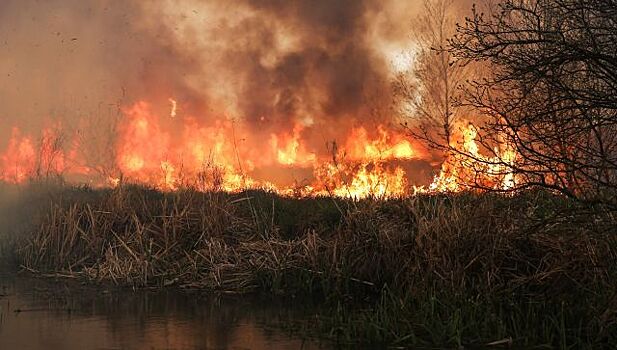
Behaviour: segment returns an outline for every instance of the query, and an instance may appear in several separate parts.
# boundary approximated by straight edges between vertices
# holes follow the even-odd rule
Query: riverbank
[[[124,186],[113,190],[63,189],[37,202],[43,215],[31,215],[32,226],[14,240],[14,263],[30,271],[77,277],[93,283],[110,283],[133,287],[177,287],[238,293],[261,292],[288,297],[319,296],[332,310],[310,322],[285,325],[294,331],[305,332],[343,342],[358,341],[390,344],[396,346],[429,345],[450,347],[495,344],[519,346],[545,345],[557,348],[599,348],[617,344],[617,237],[615,212],[587,206],[541,192],[520,194],[514,197],[467,194],[423,196],[402,199],[353,201],[329,198],[290,199],[259,191],[234,194],[181,191],[166,194],[135,186]]]

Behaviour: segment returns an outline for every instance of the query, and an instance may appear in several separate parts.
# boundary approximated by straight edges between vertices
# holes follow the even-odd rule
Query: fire
[[[493,151],[494,157],[489,157],[481,154],[479,146],[476,141],[477,131],[475,125],[469,124],[459,128],[462,135],[462,142],[452,147],[453,149],[442,165],[441,171],[427,189],[431,192],[456,192],[473,188],[509,190],[515,187],[516,180],[514,174],[510,170],[516,159],[516,151],[506,144],[499,144]]]
[[[120,178],[111,177],[111,176],[107,178],[107,180],[110,186],[114,188],[118,186],[120,183]]]
[[[7,149],[0,159],[2,172],[0,172],[0,179],[9,183],[21,183],[25,181],[34,174],[36,155],[35,147],[31,138],[22,136],[17,128],[13,128],[11,137],[9,141]]]
[[[0,155],[0,180],[9,183],[17,184],[22,183],[32,178],[48,177],[62,174],[68,166],[66,164],[67,158],[62,148],[62,139],[55,128],[45,128],[38,142],[33,141],[32,136],[23,136],[18,128],[13,128],[11,136],[8,143],[6,151]]]
[[[276,153],[278,162],[283,165],[290,165],[305,166],[313,164],[316,159],[315,154],[312,153],[306,150],[304,146],[300,141],[301,133],[303,129],[303,125],[297,122],[294,127],[291,135],[280,135],[272,134],[270,142],[273,151]]]
[[[126,177],[138,182],[150,184],[154,183],[166,189],[172,189],[167,186],[172,179],[168,179],[169,173],[168,168],[170,164],[165,164],[170,148],[170,137],[162,128],[157,118],[150,111],[147,103],[141,102],[124,111],[127,118],[125,123],[120,130],[119,141],[117,148],[117,161],[119,169]]]
[[[375,139],[370,138],[367,131],[364,127],[360,127],[352,129],[350,136],[345,147],[348,151],[348,155],[353,159],[387,160],[400,159],[411,159],[418,158],[419,154],[413,147],[410,142],[405,136],[400,134],[390,133],[381,124],[378,128],[379,137]]]
[[[171,104],[170,116],[171,118],[175,118],[177,114],[177,102],[175,99],[171,98],[168,99]]]
[[[163,180],[162,185],[167,189],[173,190],[177,189],[176,184],[176,177],[174,176],[175,168],[171,163],[167,161],[163,161],[162,163],[161,161],[161,168],[163,172]]]
[[[405,173],[403,169],[399,167],[388,168],[387,163],[379,162],[368,162],[343,165],[338,166],[331,163],[324,165],[316,170],[317,178],[320,179],[316,193],[322,195],[333,195],[341,197],[359,198],[374,197],[382,198],[387,197],[401,197],[409,194],[409,187],[405,177]]]
[[[476,182],[491,188],[509,189],[515,186],[515,176],[507,172],[504,166],[482,155],[476,141],[477,131],[471,124],[462,128],[457,146],[461,153],[452,152],[442,165],[440,172],[428,188],[414,186],[409,179],[409,165],[414,160],[427,159],[428,155],[405,134],[380,124],[372,131],[363,126],[351,128],[342,142],[333,144],[328,152],[312,148],[305,138],[312,124],[301,121],[295,122],[291,130],[282,130],[270,134],[266,142],[251,141],[252,130],[247,126],[223,115],[205,124],[193,116],[176,114],[178,104],[172,98],[171,118],[160,118],[149,103],[140,101],[122,110],[123,116],[114,138],[114,167],[98,180],[94,179],[95,173],[79,159],[80,145],[75,141],[71,142],[66,151],[57,128],[44,129],[38,142],[14,129],[4,152],[0,153],[0,181],[18,184],[32,178],[60,174],[70,177],[76,174],[87,176],[90,184],[115,187],[127,182],[145,184],[168,192],[189,186],[203,192],[212,190],[234,192],[249,188],[262,188],[284,195],[299,195],[303,196],[326,195],[355,198],[376,197],[402,197],[418,192],[459,191],[469,188],[467,184]],[[281,166],[289,171],[296,169],[312,169],[312,175],[299,183],[295,181],[293,185],[277,185],[277,182],[260,178],[255,171],[265,168],[281,170]],[[516,152],[502,145],[496,150],[508,164],[516,160]],[[461,154],[471,154],[475,160]]]
[[[269,147],[266,151],[239,149],[234,141],[234,123],[223,118],[208,126],[201,125],[194,117],[183,117],[183,133],[173,136],[151,110],[148,104],[141,102],[125,110],[126,119],[118,143],[118,161],[120,170],[127,180],[150,184],[164,190],[173,190],[183,185],[190,185],[202,190],[223,190],[233,192],[248,188],[265,188],[283,194],[297,193],[298,188],[280,187],[266,181],[259,181],[248,175],[257,167],[279,164],[288,167],[312,167],[314,171],[314,181],[298,190],[305,195],[333,195],[358,198],[370,196],[401,196],[407,193],[408,186],[404,170],[398,166],[387,165],[389,161],[414,159],[418,153],[402,135],[390,133],[383,127],[378,127],[378,138],[371,139],[365,128],[354,128],[345,144],[344,162],[334,163],[318,157],[303,141],[304,124],[297,121],[291,131],[270,134]]]

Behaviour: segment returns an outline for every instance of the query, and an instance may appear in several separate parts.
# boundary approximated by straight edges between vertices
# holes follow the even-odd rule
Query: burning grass
[[[319,295],[333,305],[333,314],[320,316],[317,322],[292,326],[347,341],[360,339],[395,344],[479,345],[494,342],[509,344],[596,347],[617,343],[617,242],[615,213],[596,208],[591,208],[541,192],[519,194],[514,197],[469,194],[437,195],[385,200],[366,199],[361,201],[327,198],[291,199],[260,191],[249,191],[238,194],[206,193],[187,190],[165,193],[140,187],[125,185],[109,190],[68,189],[58,193],[45,206],[45,216],[28,235],[17,241],[16,260],[28,270],[82,277],[93,282],[108,282],[135,287],[175,286],[237,292],[263,291],[280,295]]]

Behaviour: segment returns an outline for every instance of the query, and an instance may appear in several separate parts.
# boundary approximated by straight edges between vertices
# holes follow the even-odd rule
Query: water
[[[40,350],[104,349],[329,349],[327,345],[293,336],[272,324],[282,324],[290,320],[310,319],[310,310],[297,303],[293,307],[253,297],[239,296],[216,296],[194,292],[172,291],[132,291],[87,287],[61,280],[52,282],[48,280],[14,276],[0,276],[0,350],[24,349]]]

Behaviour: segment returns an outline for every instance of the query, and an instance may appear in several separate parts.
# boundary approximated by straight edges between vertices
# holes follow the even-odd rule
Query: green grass
[[[284,326],[346,343],[359,340],[396,346],[480,346],[494,342],[519,346],[541,346],[560,349],[612,347],[617,343],[617,238],[615,212],[594,208],[542,192],[529,192],[510,197],[466,193],[383,200],[370,199],[358,201],[327,198],[292,199],[254,190],[239,194],[203,193],[187,190],[167,194],[136,186],[124,186],[114,190],[58,189],[36,201],[40,212],[22,234],[13,237],[16,263],[31,271],[74,275],[94,283],[111,283],[134,287],[181,287],[220,291],[259,292],[285,297],[306,296],[322,298],[329,311],[308,322]]]

